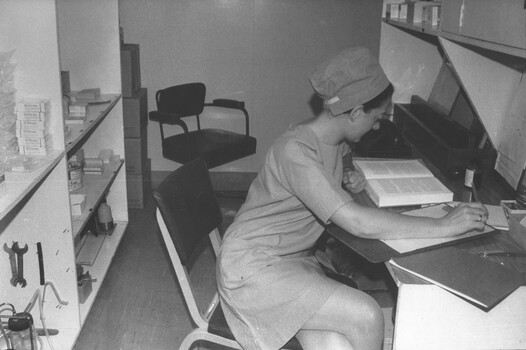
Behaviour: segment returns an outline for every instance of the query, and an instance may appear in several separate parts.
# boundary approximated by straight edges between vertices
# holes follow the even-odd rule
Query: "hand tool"
[[[23,256],[28,250],[28,248],[27,243],[23,248],[19,248],[18,242],[14,242],[12,246],[12,250],[17,254],[17,263],[18,275],[16,279],[16,284],[20,284],[23,288],[24,287],[28,284],[24,278],[23,271]]]
[[[38,242],[37,245],[37,252],[39,265],[40,281],[40,285],[42,285],[43,286],[45,284],[44,267],[43,257],[42,248],[41,242]]]
[[[9,259],[11,267],[11,270],[12,276],[10,280],[10,284],[13,286],[16,286],[16,280],[18,275],[16,262],[15,257],[15,253],[12,249],[8,247],[7,243],[4,243],[4,249],[9,255]]]

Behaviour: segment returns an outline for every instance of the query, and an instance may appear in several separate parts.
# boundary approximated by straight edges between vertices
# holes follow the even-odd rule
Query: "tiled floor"
[[[149,196],[144,209],[130,209],[130,223],[77,342],[75,350],[150,349],[154,350],[176,349],[184,337],[192,328],[188,314],[166,252],[162,246],[161,239],[155,220],[154,199]],[[190,277],[197,286],[196,293],[202,306],[206,304],[215,289],[213,253],[210,247],[204,246],[200,258],[195,261]],[[372,290],[371,295],[375,296],[386,313],[386,343],[384,349],[389,349],[393,329],[391,318],[392,297],[382,291],[384,284],[364,274],[358,274],[358,282],[363,288]],[[228,218],[240,204],[240,200],[233,198],[219,198],[224,214],[228,215],[224,225],[228,225]]]

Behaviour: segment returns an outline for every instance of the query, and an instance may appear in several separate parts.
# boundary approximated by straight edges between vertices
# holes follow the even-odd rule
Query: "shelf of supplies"
[[[108,190],[125,161],[121,159],[117,161],[106,165],[102,175],[83,174],[83,187],[77,190],[71,192],[71,194],[83,194],[86,196],[83,210],[81,215],[76,216],[72,216],[72,230],[74,239],[80,233],[93,213],[95,209],[100,202],[104,193]]]
[[[97,280],[92,283],[92,291],[84,303],[79,305],[80,311],[81,325],[83,325],[96,297],[114,256],[117,248],[123,236],[127,226],[127,222],[116,222],[115,229],[111,235],[100,235],[96,238],[104,242],[101,244],[96,240],[91,241],[97,248],[93,249],[85,244],[81,251],[86,249],[89,250],[96,251],[97,256],[92,265],[84,268],[85,271],[90,273],[91,277]],[[97,246],[100,245],[100,249]]]
[[[69,130],[66,135],[66,151],[68,155],[68,159],[77,149],[77,146],[87,139],[96,128],[109,113],[117,103],[121,96],[117,94],[105,94],[100,96],[110,101],[103,103],[89,104],[89,113],[84,124],[78,125],[68,125]]]
[[[44,180],[51,172],[63,157],[64,152],[56,150],[50,153],[47,157],[35,157],[34,160],[42,164],[32,171],[30,172],[5,172],[6,193],[0,198],[0,221],[3,221],[11,212],[16,207],[23,204],[25,199],[30,197],[31,193],[39,187]]]
[[[438,36],[438,25],[432,25],[419,23],[415,24],[411,23],[406,23],[408,22],[404,20],[388,19],[383,19],[384,22],[393,26],[420,33],[423,33],[435,36]]]

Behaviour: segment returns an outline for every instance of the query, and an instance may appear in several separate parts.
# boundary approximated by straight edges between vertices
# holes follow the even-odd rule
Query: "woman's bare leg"
[[[326,302],[304,325],[296,335],[305,350],[316,349],[329,349],[377,350],[381,349],[384,333],[384,322],[382,310],[374,299],[361,291],[342,285],[331,296]],[[330,346],[326,347],[325,342],[330,342]]]

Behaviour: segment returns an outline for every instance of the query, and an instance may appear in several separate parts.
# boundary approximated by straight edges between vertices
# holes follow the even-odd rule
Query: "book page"
[[[413,194],[425,194],[442,193],[445,191],[449,192],[449,190],[437,179],[433,177],[418,177],[414,178],[406,178],[384,179],[380,179],[370,180],[369,183],[372,188],[379,196],[404,194],[408,195]]]
[[[366,179],[392,178],[405,177],[433,177],[433,175],[429,169],[418,160],[415,159],[411,160],[354,160],[355,167],[361,171]]]

